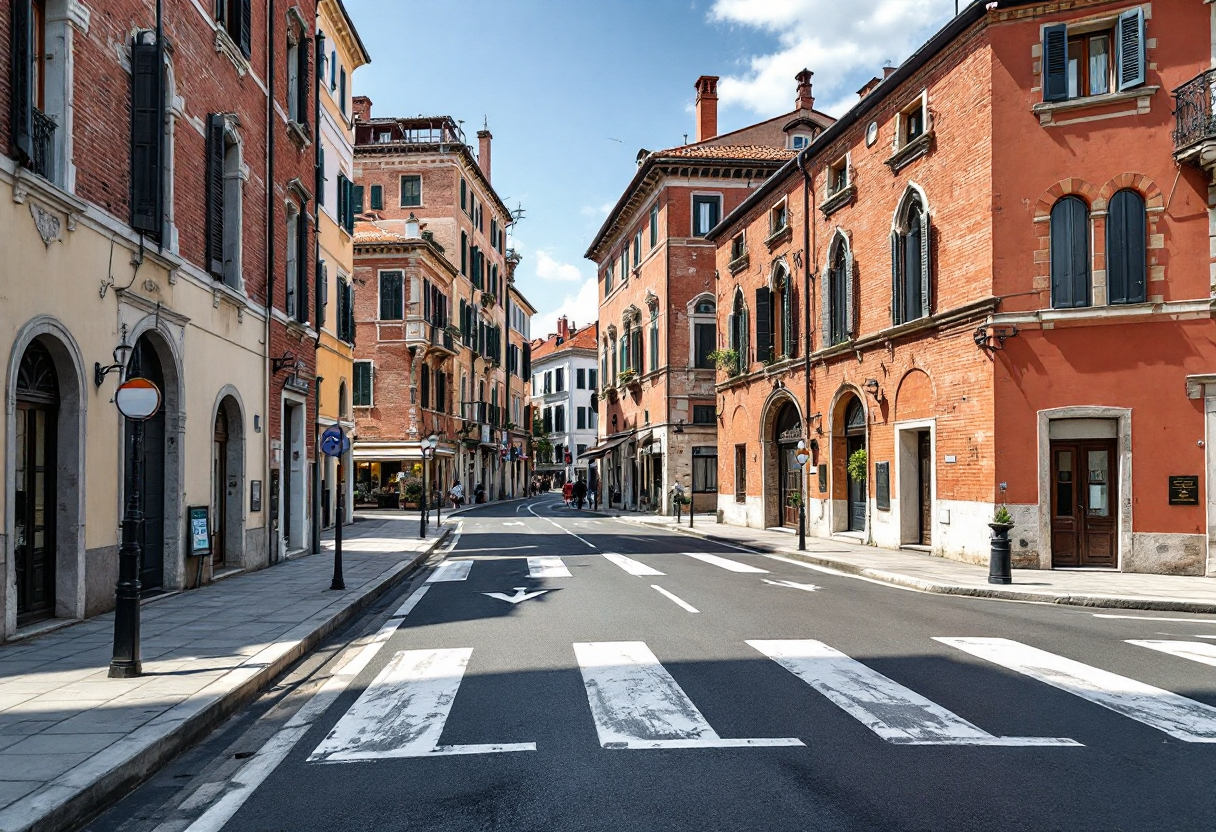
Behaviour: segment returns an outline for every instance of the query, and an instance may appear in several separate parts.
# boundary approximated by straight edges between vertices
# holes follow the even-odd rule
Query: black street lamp
[[[427,461],[433,457],[434,451],[438,444],[438,438],[433,434],[420,441],[423,463],[422,502],[420,514],[420,539],[425,539],[429,505],[427,488],[428,474]]]
[[[811,456],[804,440],[799,440],[795,456],[800,469],[800,478],[799,482],[800,488],[798,510],[798,532],[799,536],[798,551],[805,551],[806,547],[805,538],[805,526],[806,522],[805,505],[805,467]]]

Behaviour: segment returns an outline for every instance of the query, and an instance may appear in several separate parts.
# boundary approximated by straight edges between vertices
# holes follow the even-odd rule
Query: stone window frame
[[[933,234],[934,230],[933,213],[930,202],[924,188],[914,181],[909,181],[892,217],[891,229],[892,257],[896,254],[896,245],[902,246],[904,240],[911,230],[911,212],[915,201],[919,200],[922,211],[923,221],[920,258],[922,265],[922,308],[920,317],[904,320],[897,310],[902,299],[902,289],[903,274],[896,274],[897,262],[893,259],[891,266],[892,270],[891,323],[896,326],[915,320],[922,320],[932,315],[934,291]]]
[[[716,349],[718,336],[717,317],[718,307],[715,294],[711,291],[706,291],[693,297],[686,306],[686,316],[688,320],[689,332],[689,344],[688,367],[694,370],[706,370],[711,371],[715,369],[711,361],[710,367],[698,367],[696,360],[696,330],[698,325],[712,325],[714,329],[714,345]],[[707,300],[714,304],[713,312],[700,312],[696,311],[699,304]]]
[[[823,268],[820,343],[820,349],[826,349],[853,340],[857,333],[856,310],[856,283],[854,274],[855,268],[850,235],[845,229],[837,226],[828,245],[825,263]],[[835,258],[843,245],[845,260],[844,264],[846,285],[848,290],[845,300],[843,337],[838,340],[833,339],[832,334],[833,291],[831,274]]]

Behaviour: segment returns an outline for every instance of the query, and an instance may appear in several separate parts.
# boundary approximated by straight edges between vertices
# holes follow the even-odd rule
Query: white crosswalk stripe
[[[439,741],[472,652],[472,648],[401,651],[397,653],[308,758],[310,762],[347,762],[394,758],[479,754],[536,750],[535,743],[440,746]]]
[[[733,572],[740,573],[768,574],[767,570],[762,569],[722,557],[709,554],[699,553],[683,553],[687,556],[701,561]]]
[[[1077,741],[1062,738],[1000,737],[992,735],[937,704],[821,642],[812,640],[749,640],[748,644],[781,665],[807,683],[886,741],[895,744],[924,745],[1077,746]]]
[[[720,737],[647,646],[642,642],[601,642],[597,643],[575,643],[574,648],[583,678],[601,746],[607,749],[657,749],[802,746],[802,742],[795,738],[759,739],[733,739]]]
[[[633,559],[617,553],[603,553],[603,557],[622,569],[629,574],[636,576],[664,576],[664,573],[645,564]]]
[[[1200,642],[1191,642],[1172,640],[1127,640],[1129,644],[1143,647],[1211,666],[1216,666],[1216,644]]]
[[[1090,701],[1184,741],[1206,743],[1216,742],[1216,708],[1150,685],[1007,639],[999,638],[937,638],[935,640]]]
[[[530,578],[550,578],[573,577],[560,557],[549,556],[527,557]]]
[[[471,559],[443,561],[426,581],[428,583],[462,581],[467,580],[473,563]]]

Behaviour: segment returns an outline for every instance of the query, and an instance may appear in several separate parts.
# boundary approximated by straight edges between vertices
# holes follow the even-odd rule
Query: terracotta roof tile
[[[565,341],[559,345],[555,334],[543,340],[533,339],[531,356],[533,361],[552,354],[561,350],[574,349],[583,349],[595,351],[597,349],[598,325],[594,323],[586,326],[574,333]]]
[[[356,221],[353,235],[355,243],[392,243],[405,242],[407,238],[402,234],[395,233],[382,228],[371,222],[361,221]]]
[[[791,149],[754,145],[686,145],[657,152],[655,156],[666,157],[681,157],[707,159],[733,159],[766,161],[785,161],[795,156],[797,151]]]

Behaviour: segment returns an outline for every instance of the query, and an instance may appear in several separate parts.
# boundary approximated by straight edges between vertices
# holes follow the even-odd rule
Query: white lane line
[[[552,556],[527,557],[529,577],[534,578],[552,578],[573,577],[560,557]]]
[[[1159,688],[1010,640],[999,638],[935,638],[935,640],[1090,701],[1187,742],[1216,743],[1216,708]]]
[[[729,739],[719,737],[696,707],[649,649],[644,642],[603,642],[599,643],[577,643],[573,645],[580,668],[601,746],[607,749],[657,749],[737,747],[803,746],[797,738],[759,739]]]
[[[441,551],[445,555],[453,551],[458,544],[462,531],[463,531],[464,521],[460,520],[456,524],[454,532],[451,539]]]
[[[445,746],[438,743],[472,653],[472,648],[399,651],[307,759],[311,762],[345,762],[444,755],[478,754],[535,750],[535,743]]]
[[[1146,648],[1211,666],[1216,666],[1216,645],[1203,642],[1191,642],[1172,640],[1128,640],[1127,643]]]
[[[1154,617],[1148,616],[1107,614],[1092,614],[1095,618],[1151,621],[1176,622],[1198,624],[1216,624],[1216,619],[1186,618]]]
[[[764,557],[785,563],[820,572],[845,577],[859,577],[832,568],[796,560],[777,555],[765,554]]]
[[[1012,746],[1080,746],[1075,740],[1065,738],[1001,737],[992,735],[941,706],[827,645],[816,640],[750,640],[745,642],[801,679],[887,742],[894,744],[921,745]]]
[[[685,555],[715,566],[737,573],[745,573],[768,574],[768,570],[762,569],[735,561],[710,554],[698,553],[684,553]]]
[[[539,519],[543,519],[549,522],[560,530],[574,537],[592,549],[599,548],[577,534],[563,527],[550,518],[543,518],[535,512],[531,506],[528,507],[529,512]]]
[[[651,585],[651,587],[690,613],[699,613],[699,610],[689,604],[670,592],[657,585]]]
[[[343,654],[330,677],[321,687],[265,745],[224,784],[224,794],[182,832],[219,832],[282,761],[313,725],[345,691],[349,685],[370,662],[429,589],[424,585],[416,590],[378,631],[370,643],[350,647]],[[157,831],[180,828],[176,821],[170,821],[157,827]]]
[[[664,576],[664,573],[633,559],[617,553],[604,553],[602,556],[631,575],[638,576]]]
[[[460,560],[451,560],[442,562],[426,581],[427,584],[442,582],[464,581],[468,579],[474,561],[470,559],[462,559]]]

